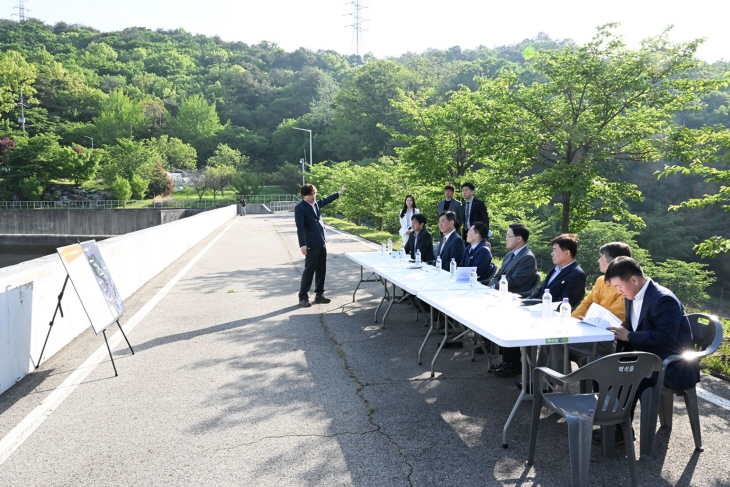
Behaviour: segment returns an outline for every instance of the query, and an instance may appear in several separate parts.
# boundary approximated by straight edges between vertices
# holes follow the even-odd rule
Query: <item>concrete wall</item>
[[[0,234],[51,235],[122,235],[183,218],[188,214],[186,209],[30,209],[26,210],[0,210]]]
[[[66,273],[58,255],[51,255],[0,269],[0,394],[34,369],[40,354]],[[101,241],[98,245],[121,295],[126,298],[208,235],[235,216],[236,205],[209,211],[173,222]],[[57,316],[49,341],[41,361],[45,361],[91,325],[73,288],[69,282],[62,302],[64,317]]]

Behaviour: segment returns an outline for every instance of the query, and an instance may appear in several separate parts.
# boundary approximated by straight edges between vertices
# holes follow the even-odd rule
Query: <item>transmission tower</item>
[[[356,55],[359,56],[363,36],[362,33],[367,29],[363,29],[363,23],[370,20],[362,18],[362,9],[366,8],[361,0],[354,0],[346,3],[354,6],[354,12],[345,15],[351,16],[355,20],[353,24],[346,26],[354,29],[354,33],[356,48]]]
[[[28,19],[27,18],[26,13],[30,11],[30,9],[25,8],[24,4],[24,0],[18,0],[18,5],[13,8],[18,10],[18,14],[12,14],[12,16],[18,17],[18,22],[22,22]]]

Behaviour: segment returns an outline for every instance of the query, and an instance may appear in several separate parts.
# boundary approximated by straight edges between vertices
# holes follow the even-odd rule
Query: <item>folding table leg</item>
[[[449,319],[445,314],[444,327],[444,337],[440,344],[438,349],[431,363],[431,375],[432,379],[435,376],[434,371],[435,363],[439,356],[442,350],[449,338],[449,332],[448,334],[449,324],[448,326]]]
[[[379,304],[376,309],[374,315],[375,313],[375,323],[379,322],[378,321],[377,315],[385,299],[389,298],[389,294],[387,286],[387,280],[383,279],[381,281],[384,287],[384,293]]]
[[[433,311],[433,307],[431,307],[430,310],[430,326],[426,336],[419,350],[418,357],[418,364],[422,366],[422,353],[434,328]]]
[[[391,308],[395,301],[396,294],[395,293],[395,284],[392,284],[392,293],[389,304],[386,310],[382,319],[382,328],[385,328],[385,321],[388,314]]]
[[[507,435],[507,431],[522,401],[527,394],[529,368],[527,362],[527,347],[521,346],[520,348],[521,352],[522,372],[522,389],[503,429],[503,448],[508,448]]]

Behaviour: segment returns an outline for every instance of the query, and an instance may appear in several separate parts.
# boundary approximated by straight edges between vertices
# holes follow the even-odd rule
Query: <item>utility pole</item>
[[[21,109],[21,116],[18,120],[22,127],[22,132],[25,133],[25,125],[24,108],[25,108],[23,96],[22,87],[20,89],[20,101],[18,105]]]
[[[291,127],[291,128],[302,131],[309,132],[309,136],[310,154],[310,162],[309,160],[310,165],[313,165],[312,148],[312,130],[308,129],[299,128],[295,127]],[[305,155],[306,157],[306,152]]]
[[[356,48],[356,55],[360,57],[360,49],[362,41],[362,34],[365,29],[363,29],[363,23],[370,20],[362,18],[362,9],[363,9],[368,7],[363,6],[361,0],[353,0],[353,1],[346,3],[354,6],[354,12],[346,15],[353,17],[354,23],[345,27],[351,27],[354,29],[354,33]]]
[[[26,13],[30,11],[30,9],[25,8],[24,4],[24,0],[18,0],[18,5],[13,8],[18,10],[18,14],[12,14],[12,16],[18,17],[18,22],[23,22],[23,21],[27,20],[27,18]]]

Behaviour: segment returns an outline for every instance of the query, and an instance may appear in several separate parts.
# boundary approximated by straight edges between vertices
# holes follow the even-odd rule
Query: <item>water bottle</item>
[[[388,254],[390,254],[392,253],[393,245],[392,239],[388,239],[387,248]]]
[[[563,298],[563,301],[559,308],[560,320],[563,324],[567,323],[571,315],[571,307],[568,298]]]
[[[456,265],[455,258],[452,258],[450,264],[450,277],[451,279],[455,279],[456,275],[457,263]]]
[[[404,247],[401,247],[400,251],[399,252],[399,261],[402,263],[405,257],[405,252]]]
[[[500,280],[499,283],[499,290],[500,298],[504,300],[504,298],[506,298],[508,294],[508,282],[506,278],[506,275],[502,275]]]
[[[415,264],[417,265],[421,265],[421,252],[419,248],[416,252],[415,259]]]
[[[385,257],[386,249],[386,244],[384,240],[381,245],[381,257]]]
[[[552,316],[552,296],[550,293],[549,289],[546,289],[542,299],[543,304],[543,308],[542,313],[543,320],[550,320]]]
[[[469,280],[470,286],[470,290],[473,291],[476,289],[477,283],[477,274],[475,269],[472,269],[470,273]]]
[[[440,256],[439,255],[436,259],[435,263],[435,267],[437,271],[441,271],[442,269],[442,260]]]

